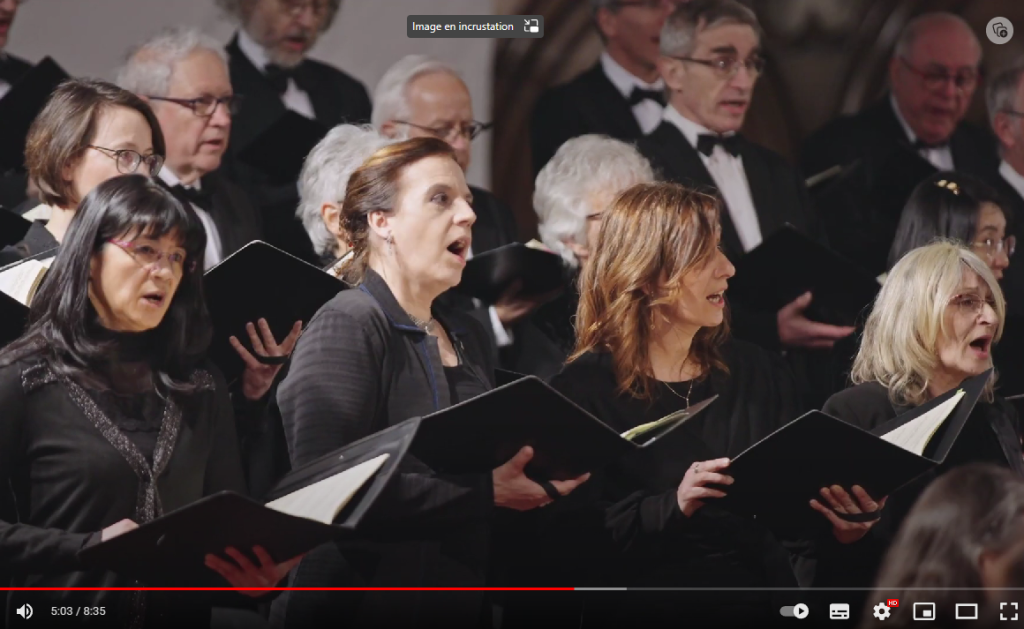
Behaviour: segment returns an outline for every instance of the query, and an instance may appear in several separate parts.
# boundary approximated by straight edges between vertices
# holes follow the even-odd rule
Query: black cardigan
[[[129,462],[125,435],[97,413],[83,389],[58,377],[39,359],[23,359],[0,368],[0,514],[0,566],[12,576],[15,587],[131,587],[136,583],[111,572],[85,569],[76,555],[95,533],[127,517],[139,522],[143,500],[139,479]],[[159,503],[165,513],[222,490],[245,491],[230,400],[223,380],[216,371],[196,370],[191,377],[198,388],[173,420],[173,412],[164,417],[164,428],[177,423],[177,439],[163,443],[172,453],[157,481]],[[49,615],[50,605],[105,607],[105,617],[91,618],[100,626],[126,626],[134,608],[129,593],[105,591],[79,592],[55,591],[47,592],[11,592],[8,597],[7,616],[9,624],[23,621],[14,619],[14,610],[29,601],[40,615]],[[144,626],[203,626],[209,623],[209,608],[202,593],[146,593]],[[75,620],[87,626],[88,617]]]
[[[345,290],[320,309],[307,326],[293,354],[289,371],[279,387],[277,396],[293,468],[300,466],[326,453],[409,418],[428,414],[450,405],[450,395],[436,339],[413,324],[381,277],[368,269],[364,282],[357,289]],[[359,540],[322,546],[309,553],[293,574],[291,586],[482,586],[493,501],[491,473],[442,478],[411,457],[406,457],[388,495],[372,509]],[[465,605],[425,593],[411,593],[400,598],[381,592],[340,596],[336,593],[291,592],[274,602],[274,617],[281,626],[304,627],[332,618],[397,626],[431,625],[432,614],[444,614],[445,625],[459,624],[457,613],[465,613],[465,625],[477,626],[480,598],[471,596]],[[433,316],[445,327],[464,362],[488,388],[493,387],[494,370],[485,332],[477,321],[460,312],[440,312],[435,302]]]

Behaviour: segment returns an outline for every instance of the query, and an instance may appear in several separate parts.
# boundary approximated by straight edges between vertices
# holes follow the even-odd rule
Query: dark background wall
[[[1015,60],[1024,59],[1024,0],[746,0],[759,16],[766,34],[765,49],[769,65],[759,83],[742,133],[793,160],[802,139],[836,115],[857,112],[862,106],[881,96],[886,89],[888,61],[901,27],[914,16],[927,11],[945,10],[963,16],[974,28],[984,47],[983,70],[988,76]],[[498,39],[494,69],[493,120],[497,121],[492,144],[492,186],[497,195],[513,204],[525,237],[535,234],[528,125],[534,103],[545,88],[565,81],[594,64],[602,48],[590,18],[588,0],[499,0],[497,13],[545,15],[545,38],[536,40]],[[988,21],[997,15],[1011,20],[1017,31],[1008,44],[994,46],[983,34]],[[985,125],[984,80],[978,85],[968,119]]]

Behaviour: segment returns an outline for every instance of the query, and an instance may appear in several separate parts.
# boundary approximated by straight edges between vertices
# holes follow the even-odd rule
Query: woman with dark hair
[[[1007,584],[1002,565],[1019,551],[1024,533],[1024,478],[1006,469],[988,465],[974,464],[955,469],[940,477],[928,486],[909,512],[884,559],[870,602],[872,606],[889,598],[900,598],[900,604],[884,623],[875,621],[870,606],[863,615],[865,626],[903,627],[917,626],[912,613],[915,601],[935,604],[933,618],[942,626],[954,625],[957,604],[974,604],[985,610],[992,603],[1019,598],[1019,593],[986,591],[982,588],[1003,587]]]
[[[87,79],[72,79],[60,84],[31,125],[26,141],[25,154],[29,179],[38,188],[41,204],[23,216],[34,221],[23,241],[0,251],[0,267],[30,256],[42,255],[51,259],[64,236],[80,202],[99,183],[122,174],[138,173],[155,176],[162,166],[165,155],[165,144],[159,123],[149,106],[137,96],[107,82]]]
[[[734,587],[797,586],[786,552],[760,524],[714,507],[715,500],[729,490],[729,459],[795,417],[801,409],[793,381],[781,359],[746,343],[729,339],[724,294],[735,269],[720,250],[719,202],[715,197],[674,184],[637,184],[619,195],[605,211],[592,256],[581,275],[576,348],[563,371],[551,384],[619,433],[719,395],[701,417],[681,426],[679,460],[689,465],[685,475],[672,479],[672,489],[654,493],[623,467],[614,466],[591,481],[588,493],[601,489],[596,501],[606,506],[606,522],[618,557],[598,560],[590,579],[604,579],[603,585],[666,587]],[[752,620],[771,610],[769,596],[715,598],[702,593],[702,609],[707,619]],[[677,612],[697,601],[683,598],[670,603]]]
[[[996,279],[1001,279],[1015,248],[1015,236],[1007,236],[1008,224],[1011,218],[997,192],[983,181],[969,174],[948,171],[935,174],[921,182],[914,190],[901,214],[895,238],[890,249],[887,268],[891,269],[907,252],[940,239],[954,240],[969,248],[988,263]]]
[[[426,415],[484,393],[495,386],[494,367],[485,330],[473,317],[439,307],[436,298],[460,282],[471,243],[471,194],[450,145],[436,138],[416,138],[380,147],[351,175],[342,207],[342,227],[352,245],[352,256],[340,270],[341,277],[358,288],[341,292],[314,316],[295,348],[289,372],[280,385],[277,396],[293,468],[410,417]],[[295,587],[354,586],[482,586],[487,567],[488,537],[496,506],[525,511],[552,502],[547,491],[523,474],[533,450],[525,447],[507,463],[488,473],[457,476],[439,475],[415,460],[404,460],[390,496],[366,524],[375,536],[321,546],[307,554],[289,583]],[[353,593],[291,592],[275,601],[273,622],[286,627],[310,627],[329,621],[380,626],[480,626],[481,600],[477,594],[463,593],[442,597],[428,593]],[[551,492],[569,493],[586,478],[552,483]]]
[[[20,587],[132,587],[134,581],[81,564],[77,551],[127,531],[220,490],[244,491],[231,406],[223,378],[202,363],[211,332],[203,300],[201,275],[196,268],[206,246],[202,224],[169,193],[144,176],[127,176],[102,182],[83,201],[64,242],[33,303],[27,332],[0,353],[0,515],[0,562]],[[37,604],[41,614],[52,605],[80,605],[105,611],[106,618],[92,619],[103,625],[197,627],[209,623],[209,610],[195,596],[108,592],[57,591],[44,593],[11,592],[7,607],[10,612],[26,602]],[[257,568],[236,549],[225,549],[234,562],[209,554],[206,564],[237,587],[273,587],[290,566],[275,566],[261,549],[254,550],[262,565]]]

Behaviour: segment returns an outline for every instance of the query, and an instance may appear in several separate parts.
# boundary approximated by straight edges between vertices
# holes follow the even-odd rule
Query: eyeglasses
[[[394,120],[400,124],[405,124],[427,132],[436,137],[450,142],[460,136],[466,136],[470,141],[476,138],[480,133],[493,127],[493,123],[484,123],[476,121],[472,121],[467,123],[452,123],[443,125],[436,127],[429,127],[402,120]]]
[[[1017,117],[1024,117],[1024,112],[1020,112],[1013,110],[1000,110],[1000,113]]]
[[[195,261],[191,261],[186,264],[186,254],[179,251],[164,252],[151,245],[145,244],[137,244],[133,241],[127,241],[116,239],[109,239],[108,242],[119,247],[135,259],[143,267],[155,267],[166,258],[169,266],[177,275],[183,273],[186,269],[190,272],[195,269]]]
[[[311,9],[315,17],[324,17],[331,9],[331,3],[327,0],[279,0],[280,5],[284,11],[294,16],[298,16],[307,8]]]
[[[988,257],[990,261],[1000,254],[1004,252],[1009,259],[1015,252],[1016,241],[1015,236],[1010,235],[1003,240],[986,239],[981,241],[972,242],[971,247],[981,251]]]
[[[219,105],[224,105],[230,115],[235,115],[239,113],[243,98],[241,95],[234,95],[217,98],[209,95],[206,95],[191,99],[182,99],[165,97],[151,96],[146,97],[152,100],[171,102],[191,109],[196,116],[203,117],[211,117],[215,112]]]
[[[112,149],[91,145],[86,147],[94,149],[110,158],[115,160],[118,172],[122,174],[132,174],[136,172],[141,164],[146,163],[151,177],[156,177],[160,170],[164,162],[164,157],[157,154],[143,155],[137,151],[129,149]]]
[[[689,57],[678,57],[674,56],[670,58],[682,61],[700,64],[711,68],[715,75],[722,79],[731,78],[736,75],[741,67],[745,68],[752,78],[758,78],[764,71],[767,62],[762,56],[753,56],[744,61],[728,56],[711,59],[700,59]]]
[[[915,74],[921,77],[926,88],[930,90],[938,90],[943,88],[951,81],[958,90],[963,91],[973,89],[976,85],[980,76],[980,71],[969,69],[960,70],[954,74],[950,74],[941,69],[931,69],[923,70],[912,65],[906,59],[901,57],[901,62]]]
[[[984,298],[977,294],[969,293],[964,294],[958,294],[951,298],[949,304],[957,308],[964,314],[972,314],[976,315],[982,313],[985,305],[987,305],[995,311],[996,307],[996,303],[993,297]]]

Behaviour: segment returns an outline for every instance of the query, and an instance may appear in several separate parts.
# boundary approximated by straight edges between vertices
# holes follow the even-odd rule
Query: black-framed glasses
[[[223,105],[230,115],[236,115],[240,110],[243,98],[241,95],[234,95],[217,98],[209,95],[205,95],[191,99],[183,99],[166,97],[148,96],[149,99],[174,103],[191,109],[196,116],[203,117],[209,117],[213,115],[219,105]]]
[[[682,61],[699,64],[710,68],[720,78],[731,78],[736,75],[741,67],[746,69],[752,78],[758,78],[764,71],[767,61],[759,54],[742,61],[735,57],[729,56],[718,57],[711,59],[701,59],[690,57],[674,56],[670,58]]]
[[[485,123],[477,121],[473,121],[465,123],[451,123],[435,127],[429,127],[402,120],[395,120],[396,123],[408,125],[427,132],[436,137],[451,142],[459,136],[465,136],[472,140],[484,131],[491,129],[494,123]]]
[[[1004,253],[1008,258],[1014,255],[1016,244],[1015,236],[1011,235],[1002,240],[992,239],[988,239],[972,242],[971,247],[983,253],[988,257],[990,261],[996,258],[1000,253]]]
[[[968,69],[958,70],[955,74],[951,74],[942,69],[936,68],[922,69],[914,66],[905,57],[900,57],[900,61],[913,73],[920,77],[926,88],[930,90],[939,90],[951,81],[958,90],[965,91],[975,87],[981,75],[980,70]]]
[[[164,157],[157,154],[143,155],[137,151],[130,149],[111,149],[92,145],[86,147],[96,150],[108,157],[115,160],[118,172],[122,174],[132,174],[136,172],[141,164],[146,163],[151,177],[156,177],[161,169],[164,162]]]
[[[279,4],[284,11],[294,16],[300,15],[307,8],[311,9],[314,15],[319,18],[326,16],[331,9],[331,5],[329,0],[279,0]]]

